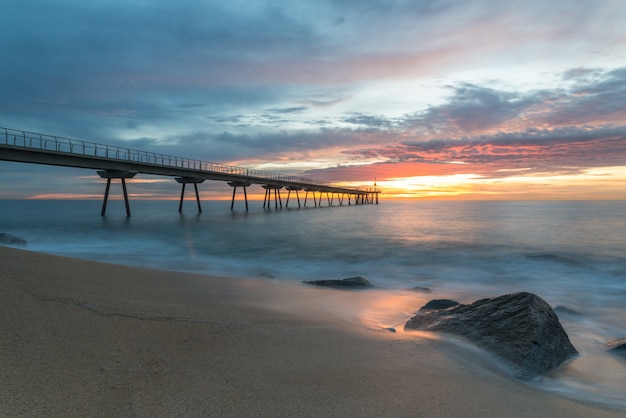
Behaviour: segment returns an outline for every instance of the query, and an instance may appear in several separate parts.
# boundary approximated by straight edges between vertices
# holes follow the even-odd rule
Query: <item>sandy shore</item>
[[[260,280],[241,280],[127,267],[62,258],[0,246],[0,417],[68,416],[123,416],[152,417],[170,416],[361,417],[367,416],[496,417],[619,417],[626,413],[570,400],[527,386],[476,362],[479,358],[447,343],[383,329],[390,305],[400,312],[408,306],[418,309],[425,296],[408,292],[406,296],[375,292],[347,292]]]

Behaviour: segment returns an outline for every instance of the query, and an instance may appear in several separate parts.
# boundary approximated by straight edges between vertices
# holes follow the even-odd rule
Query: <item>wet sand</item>
[[[386,312],[396,306],[399,313],[413,305],[417,309],[425,296],[406,291],[407,296],[319,289],[296,283],[226,278],[112,265],[40,254],[0,246],[0,417],[62,416],[135,416],[139,417],[212,416],[382,417],[387,416],[480,417],[537,417],[619,417],[626,413],[571,400],[525,385],[481,363],[480,357],[445,342],[382,329]]]

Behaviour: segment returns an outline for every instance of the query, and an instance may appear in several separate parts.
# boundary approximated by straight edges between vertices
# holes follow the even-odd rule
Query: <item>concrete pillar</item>
[[[137,173],[132,171],[112,170],[102,170],[97,172],[100,177],[107,179],[107,181],[103,203],[101,212],[101,216],[106,216],[106,210],[110,188],[111,180],[114,179],[120,179],[122,185],[124,198],[127,217],[130,217],[131,215],[128,196],[125,179],[129,178],[133,178]]]

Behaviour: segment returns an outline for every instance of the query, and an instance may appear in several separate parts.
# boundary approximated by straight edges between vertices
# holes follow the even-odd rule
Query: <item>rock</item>
[[[455,306],[460,304],[459,302],[447,299],[437,299],[435,300],[430,300],[427,304],[420,308],[420,312],[433,310],[437,310],[446,309],[450,307]]]
[[[0,233],[0,244],[17,245],[26,245],[27,241],[19,237],[6,233]]]
[[[431,289],[427,287],[418,286],[412,287],[414,288],[408,289],[416,292],[427,293],[431,293]]]
[[[437,310],[423,309],[406,323],[405,329],[411,329],[446,332],[463,337],[497,356],[513,367],[515,375],[522,378],[530,378],[547,373],[578,354],[551,307],[540,297],[531,293],[521,292],[493,298],[480,300],[468,305],[460,304]]]
[[[271,273],[267,272],[262,272],[257,275],[260,277],[261,277],[269,279],[273,279],[275,278]]]
[[[624,355],[626,355],[626,338],[621,338],[617,339],[614,339],[602,345],[601,347],[615,354]]]
[[[362,277],[358,276],[356,277],[348,278],[340,280],[326,280],[304,281],[304,283],[319,286],[325,287],[342,288],[362,288],[371,287],[372,285],[368,280]]]

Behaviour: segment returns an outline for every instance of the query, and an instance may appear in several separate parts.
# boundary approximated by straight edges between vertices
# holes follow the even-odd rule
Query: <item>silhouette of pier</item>
[[[260,185],[265,191],[263,208],[271,209],[272,193],[275,209],[283,208],[281,189],[288,191],[285,206],[288,207],[291,195],[295,191],[298,207],[302,207],[299,192],[305,191],[303,206],[307,207],[308,197],[310,193],[315,207],[322,206],[322,197],[326,195],[327,206],[333,206],[336,197],[338,205],[343,205],[347,196],[348,205],[378,204],[380,192],[376,188],[365,190],[356,188],[340,187],[306,178],[239,167],[97,143],[0,127],[0,160],[90,169],[96,170],[100,177],[107,180],[101,214],[105,217],[111,182],[114,179],[119,179],[122,185],[127,216],[131,216],[126,180],[135,177],[138,173],[173,177],[182,187],[179,208],[181,213],[187,183],[194,185],[198,211],[202,212],[198,185],[206,180],[223,181],[233,188],[231,210],[233,210],[238,187],[243,189],[246,210],[248,210],[247,188],[253,185]]]

